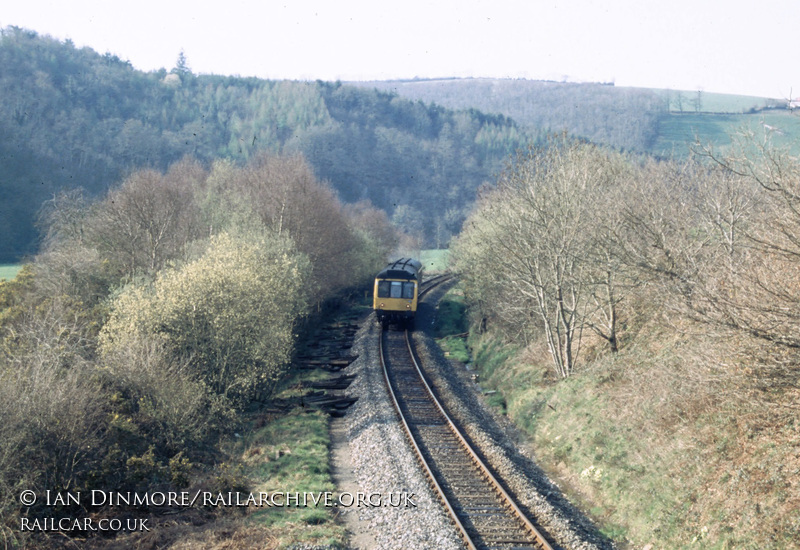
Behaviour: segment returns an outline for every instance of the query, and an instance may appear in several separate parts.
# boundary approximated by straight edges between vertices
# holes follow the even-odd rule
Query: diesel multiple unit
[[[420,261],[409,258],[402,258],[388,264],[375,278],[373,306],[378,320],[384,327],[392,323],[399,324],[407,328],[413,328],[415,315],[417,309],[419,285],[422,280],[422,265]]]

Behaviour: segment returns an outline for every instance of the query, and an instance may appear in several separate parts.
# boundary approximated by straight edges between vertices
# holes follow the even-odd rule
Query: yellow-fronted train
[[[419,286],[422,281],[422,265],[420,261],[410,258],[402,258],[388,264],[375,278],[373,308],[376,314],[378,322],[385,328],[390,324],[397,324],[408,329],[413,329],[417,309]]]

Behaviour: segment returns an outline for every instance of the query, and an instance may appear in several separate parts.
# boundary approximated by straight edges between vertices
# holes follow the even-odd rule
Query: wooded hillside
[[[328,180],[343,201],[351,203],[367,199],[434,246],[442,245],[458,230],[478,186],[494,174],[507,156],[527,140],[510,118],[486,115],[473,110],[459,112],[402,99],[393,94],[350,87],[339,83],[275,81],[191,73],[190,62],[181,55],[172,70],[144,73],[114,55],[99,53],[15,27],[0,30],[0,174],[0,229],[6,237],[0,244],[0,262],[14,261],[37,250],[36,214],[42,203],[59,190],[82,187],[92,196],[120,183],[125,175],[138,168],[164,169],[187,154],[209,166],[214,159],[225,158],[241,164],[263,149],[274,153],[303,153],[319,179]]]
[[[490,113],[500,113],[511,118],[530,133],[540,135],[545,132],[563,132],[622,149],[643,151],[649,149],[657,137],[660,117],[668,112],[669,101],[649,89],[617,88],[611,84],[591,83],[573,83],[511,79],[449,79],[352,83],[395,93],[411,100],[419,100],[457,109],[474,108]]]

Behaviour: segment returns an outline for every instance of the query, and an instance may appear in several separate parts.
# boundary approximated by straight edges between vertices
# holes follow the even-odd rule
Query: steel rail
[[[425,378],[413,348],[408,330],[404,333],[406,348],[414,368],[426,392],[426,396],[433,404],[472,461],[479,469],[480,475],[484,477],[528,533],[533,538],[533,542],[545,550],[553,550],[551,545],[527,517],[480,457],[471,446],[447,413]],[[379,354],[384,376],[391,399],[401,421],[404,430],[426,474],[443,504],[470,550],[476,550],[477,546],[445,493],[425,455],[413,434],[411,427],[404,414],[391,380],[385,357],[385,351],[383,343],[383,331],[381,331],[379,342]],[[421,294],[428,291],[449,278],[447,277],[426,288]]]
[[[444,505],[448,513],[467,544],[467,547],[471,550],[477,550],[468,533],[446,496],[442,488],[437,481],[435,476],[413,436],[409,425],[404,415],[402,414],[400,405],[389,378],[388,371],[384,357],[382,331],[379,340],[379,354],[386,384],[395,409],[398,414],[405,432],[429,480],[434,487],[436,493]]]

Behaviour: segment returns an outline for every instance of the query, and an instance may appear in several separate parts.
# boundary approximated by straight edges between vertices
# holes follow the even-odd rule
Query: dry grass
[[[179,550],[231,550],[235,549],[274,550],[278,548],[281,534],[263,526],[254,525],[244,516],[212,519],[199,512],[182,513],[177,519],[163,519],[150,518],[151,531],[132,533],[118,536],[113,539],[93,538],[85,541],[79,540],[72,541],[64,540],[59,544],[49,540],[50,548],[81,548],[85,550],[127,550],[131,549],[144,550],[166,549]]]
[[[536,453],[545,468],[594,516],[606,534],[633,549],[652,543],[655,549],[704,548],[800,548],[800,390],[796,383],[800,360],[791,354],[738,334],[680,320],[669,308],[651,307],[649,316],[626,320],[634,334],[618,354],[603,353],[600,341],[585,341],[586,360],[581,371],[566,381],[556,381],[547,365],[547,348],[537,341],[495,370],[487,382],[504,393],[510,416],[530,433]]]

